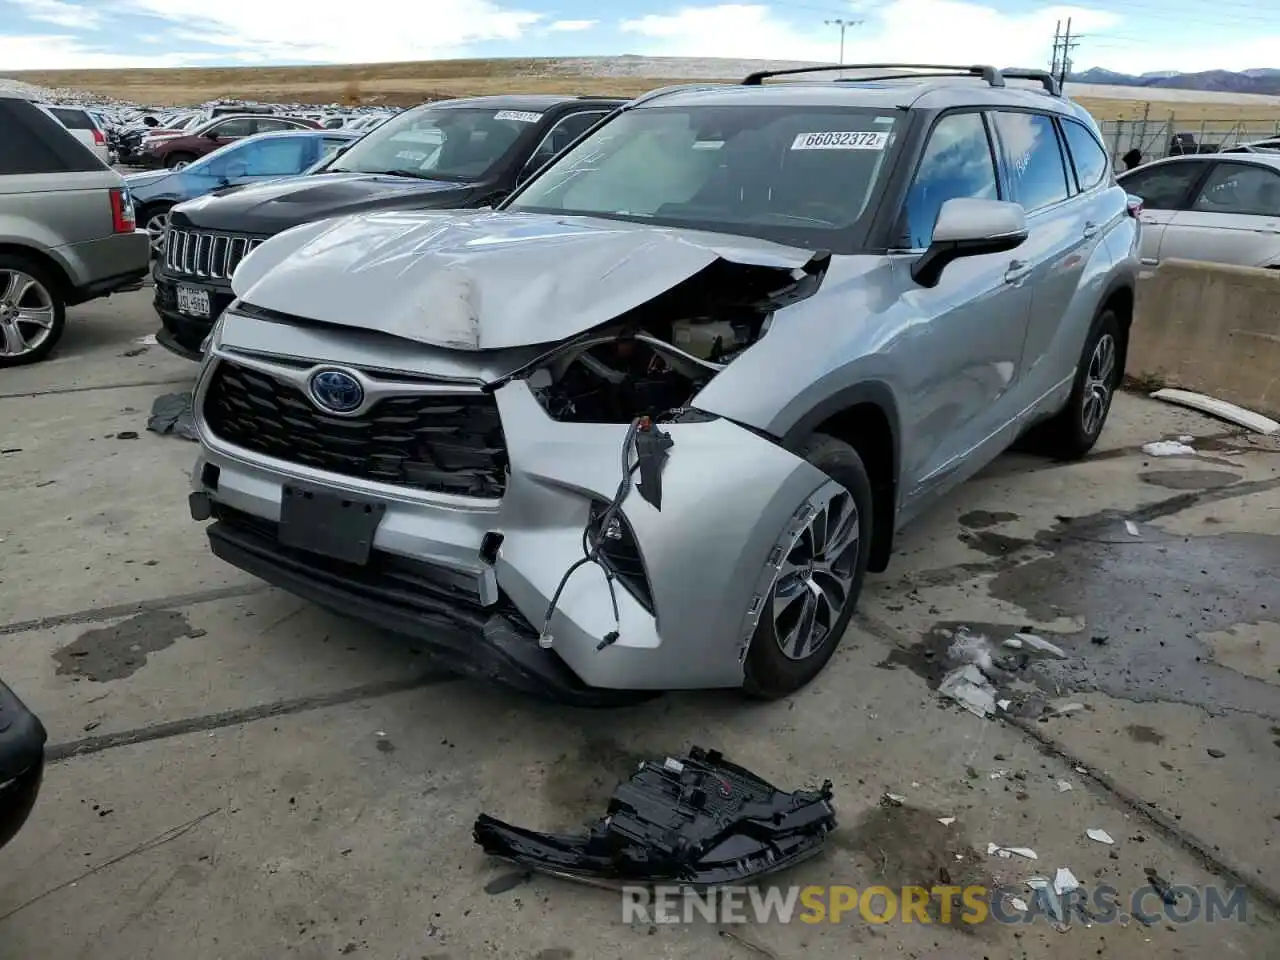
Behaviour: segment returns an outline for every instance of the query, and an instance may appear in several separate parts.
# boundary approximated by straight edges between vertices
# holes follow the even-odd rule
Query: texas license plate
[[[203,289],[179,285],[176,292],[178,310],[183,314],[195,317],[206,318],[211,314],[209,292]]]

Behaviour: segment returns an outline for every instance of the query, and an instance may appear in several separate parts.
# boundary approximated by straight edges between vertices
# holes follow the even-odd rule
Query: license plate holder
[[[179,312],[185,315],[201,318],[208,318],[211,313],[210,295],[208,291],[200,288],[183,285],[178,285],[176,291],[177,304]]]
[[[282,487],[281,511],[277,534],[279,544],[358,565],[368,565],[375,535],[386,510],[386,503],[347,494],[287,484]]]

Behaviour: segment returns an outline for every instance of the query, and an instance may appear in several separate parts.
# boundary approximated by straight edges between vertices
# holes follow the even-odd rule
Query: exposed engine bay
[[[681,417],[693,397],[721,370],[767,333],[776,309],[810,296],[820,285],[830,257],[821,253],[803,268],[791,270],[718,261],[664,293],[607,325],[557,346],[517,375],[527,374],[530,387],[548,413],[556,420],[593,423],[623,423],[642,416],[661,423]]]

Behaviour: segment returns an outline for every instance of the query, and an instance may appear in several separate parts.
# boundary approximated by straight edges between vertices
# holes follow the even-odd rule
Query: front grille
[[[171,272],[209,279],[230,279],[238,265],[245,256],[263,242],[263,238],[200,231],[171,227],[166,232],[164,244],[165,265]]]
[[[506,449],[496,402],[491,395],[410,395],[385,397],[359,417],[336,417],[320,412],[301,389],[273,377],[224,360],[215,368],[203,404],[203,416],[214,435],[251,451],[345,476],[428,491],[483,498],[501,497],[506,481]]]

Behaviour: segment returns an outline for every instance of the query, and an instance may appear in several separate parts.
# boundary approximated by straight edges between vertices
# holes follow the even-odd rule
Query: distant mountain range
[[[1280,69],[1262,68],[1238,72],[1219,70],[1192,73],[1168,72],[1146,73],[1136,76],[1093,67],[1081,73],[1071,75],[1069,81],[1081,83],[1254,94],[1280,95]]]

